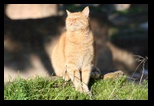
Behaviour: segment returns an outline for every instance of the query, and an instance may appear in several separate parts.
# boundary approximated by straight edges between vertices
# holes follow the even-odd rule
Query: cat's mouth
[[[75,28],[70,28],[70,31],[77,31],[79,29]]]
[[[68,29],[72,31],[75,31],[81,29],[76,26],[69,26],[69,28]]]
[[[73,22],[75,23],[70,22],[67,24],[71,27],[75,26],[73,27],[79,27],[80,25],[80,23],[78,22]]]

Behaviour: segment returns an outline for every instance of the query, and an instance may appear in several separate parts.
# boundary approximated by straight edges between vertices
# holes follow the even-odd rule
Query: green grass
[[[39,77],[37,77],[33,79],[31,78],[27,80],[20,78],[18,78],[12,82],[4,83],[4,99],[7,100],[147,100],[148,98],[148,81],[144,81],[143,84],[136,84],[132,82],[126,80],[126,77],[117,78],[113,79],[102,80],[102,79],[95,80],[91,79],[90,81],[91,89],[91,96],[88,94],[80,93],[76,91],[75,90],[71,81],[67,82],[68,83],[65,82],[61,79],[60,78],[56,80],[48,80],[45,78]]]

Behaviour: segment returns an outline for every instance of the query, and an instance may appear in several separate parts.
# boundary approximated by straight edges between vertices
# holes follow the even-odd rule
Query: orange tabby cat
[[[90,75],[94,78],[95,74],[90,72],[95,68],[95,50],[94,37],[91,31],[89,21],[89,7],[87,7],[81,12],[76,12],[72,13],[67,10],[66,9],[67,14],[66,23],[66,32],[63,33],[60,38],[58,42],[54,48],[52,54],[52,64],[55,72],[57,76],[61,76],[66,81],[70,79],[71,79],[77,91],[83,92],[87,92],[89,91],[88,86]],[[98,78],[100,75],[97,75]],[[99,73],[100,74],[100,71],[98,71]]]

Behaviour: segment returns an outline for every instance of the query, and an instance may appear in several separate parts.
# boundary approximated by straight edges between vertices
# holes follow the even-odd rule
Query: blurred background
[[[62,32],[64,31],[65,27],[66,9],[72,12],[82,11],[85,6],[89,6],[90,10],[90,21],[93,33],[96,38],[97,48],[97,65],[100,70],[104,73],[112,72],[118,70],[122,71],[129,76],[133,76],[135,78],[140,78],[143,73],[143,78],[148,79],[148,4],[4,4],[4,81],[15,78],[19,75],[24,78],[33,77],[37,75],[50,77],[48,76],[55,75],[51,64],[50,57],[54,45]]]

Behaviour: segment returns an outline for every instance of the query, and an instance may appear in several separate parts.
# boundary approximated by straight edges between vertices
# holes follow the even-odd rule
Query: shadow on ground
[[[47,74],[49,76],[53,74],[54,74],[50,59],[50,57],[54,44],[57,40],[57,39],[64,30],[65,24],[65,19],[66,15],[58,16],[53,16],[45,18],[37,19],[12,20],[10,19],[5,15],[4,16],[4,81],[8,80],[8,75],[14,75],[14,79],[17,75],[17,73],[21,73],[26,78],[30,76],[38,74],[39,75],[43,75]],[[148,55],[148,48],[147,44],[148,40],[148,37],[144,38],[146,39],[137,40],[138,42],[137,43],[135,39],[138,39],[138,37],[134,39],[132,40],[126,37],[124,38],[116,38],[112,40],[111,39],[112,44],[117,46],[121,48],[117,49],[112,49],[113,46],[111,47],[107,45],[107,42],[111,42],[108,39],[109,32],[109,28],[113,25],[108,19],[107,14],[93,13],[90,16],[92,30],[96,38],[98,59],[98,66],[101,70],[105,70],[109,71],[117,69],[123,69],[129,71],[135,71],[133,70],[136,65],[133,66],[133,68],[130,68],[130,64],[126,64],[124,63],[128,61],[123,61],[119,60],[115,61],[112,59],[116,58],[113,56],[120,56],[117,58],[121,58],[124,56],[120,55],[116,55],[117,51],[118,51],[125,54],[127,54],[120,49],[123,49],[134,54],[143,54],[143,56]],[[132,61],[134,61],[134,58],[132,58]],[[129,42],[134,42],[132,43]],[[118,67],[115,66],[120,66]]]

